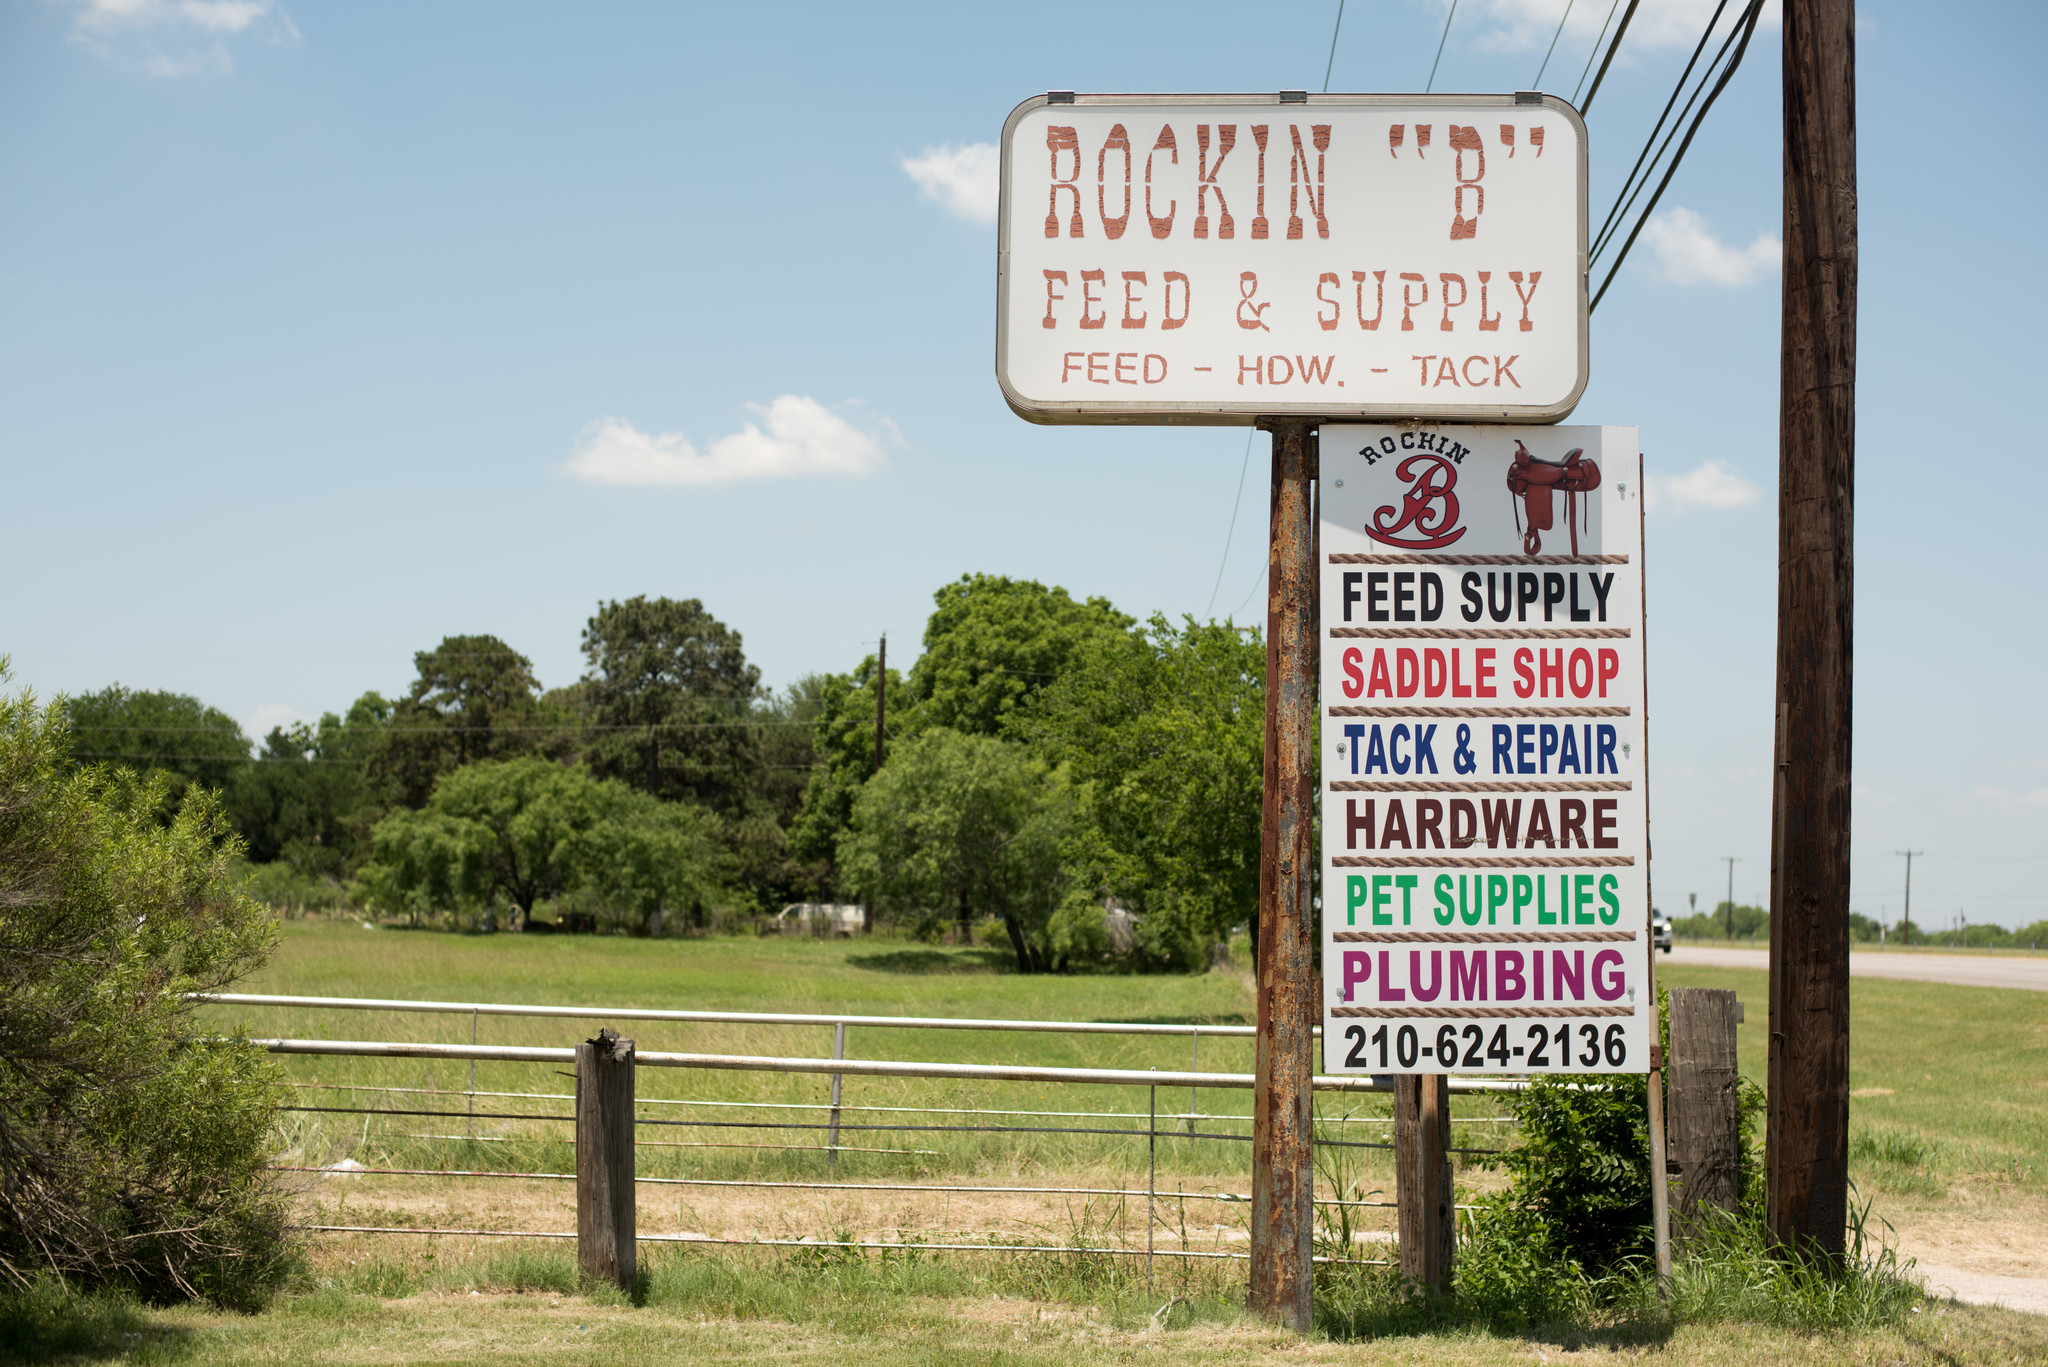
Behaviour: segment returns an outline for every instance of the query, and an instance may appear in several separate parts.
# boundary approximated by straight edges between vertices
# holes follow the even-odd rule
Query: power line
[[[1761,13],[1762,0],[1751,0],[1739,32],[1740,42],[1686,133],[1657,188],[1612,264],[1589,308],[1589,313],[1595,308],[1614,281],[1634,243],[1656,208],[1706,117],[1740,65]]]
[[[1580,90],[1584,88],[1587,76],[1591,71],[1593,62],[1598,55],[1614,16],[1619,8],[1620,0],[1613,0],[1610,10],[1596,39],[1591,48],[1580,78],[1573,88],[1572,101],[1576,105]],[[1630,14],[1634,13],[1632,4]]]
[[[1641,0],[1630,0],[1621,24],[1593,83],[1580,110],[1582,116],[1588,111],[1619,47]]]
[[[1262,563],[1257,574],[1243,599],[1232,614],[1232,620],[1249,603],[1261,584],[1266,582],[1270,566]]]
[[[1346,0],[1340,0],[1333,32],[1325,78],[1322,89],[1324,94],[1328,92],[1334,61]]]
[[[1258,429],[1249,429],[1237,489],[1222,557],[1210,600],[1204,614],[1205,619],[1212,617],[1214,604],[1227,563],[1228,556],[1234,536],[1234,528],[1239,512],[1245,479],[1248,472],[1249,454]]]
[[[1615,206],[1611,208],[1595,237],[1592,250],[1596,252],[1612,230],[1622,198],[1636,183],[1638,176],[1644,173],[1657,139],[1677,102],[1728,1],[1721,0],[1664,108],[1645,141],[1644,146],[1616,198]]]
[[[1730,49],[1740,38],[1746,43],[1746,31],[1742,25],[1751,10],[1746,10],[1738,15],[1734,25],[1705,70],[1667,133],[1646,167],[1639,161],[1638,165],[1643,171],[1643,178],[1635,183],[1632,189],[1628,189],[1625,203],[1619,194],[1615,204],[1609,211],[1608,219],[1592,249],[1591,258],[1596,259],[1611,243],[1613,235],[1619,229],[1619,224],[1648,183],[1648,175],[1662,159],[1679,133],[1680,127],[1692,113],[1702,94],[1706,92],[1708,83],[1727,57]],[[1731,64],[1723,70],[1721,84],[1725,84],[1726,79],[1733,69]],[[1665,180],[1667,182],[1677,163],[1675,158],[1667,169]],[[1696,130],[1700,121],[1696,117],[1691,127]],[[1708,106],[1702,107],[1700,113],[1702,117],[1711,103],[1709,99]],[[1688,131],[1687,138],[1688,145],[1692,134]],[[1740,52],[1734,61],[1739,64]],[[1683,147],[1678,154],[1682,160]],[[1681,90],[1685,78],[1681,77]],[[1718,95],[1719,85],[1714,92]],[[1756,10],[1756,4],[1749,7]],[[1678,92],[1674,90],[1674,100]]]
[[[1458,0],[1453,0],[1448,14],[1437,52],[1424,93],[1428,93],[1433,89],[1433,85],[1452,21],[1455,16]]]
[[[1568,0],[1566,8],[1553,37],[1544,59],[1535,78],[1531,83],[1530,89],[1539,89],[1541,81],[1563,31],[1577,0]]]

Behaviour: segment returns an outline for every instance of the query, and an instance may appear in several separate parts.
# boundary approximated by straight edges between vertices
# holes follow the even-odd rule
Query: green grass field
[[[289,922],[280,954],[245,990],[291,994],[716,1010],[822,1012],[1169,1023],[1249,1024],[1254,1010],[1249,973],[1240,967],[1193,976],[1017,976],[1001,947],[945,948],[908,942],[738,938],[645,940],[582,936],[467,936],[424,931],[362,930],[358,922]],[[1956,1179],[2000,1183],[2039,1194],[2048,1178],[2048,994],[1857,978],[1852,987],[1853,1176],[1868,1191],[1928,1192]],[[849,1031],[848,1056],[1131,1068],[1186,1069],[1192,1040],[859,1028]],[[1071,1089],[853,1078],[842,1095],[848,1107],[929,1104],[988,1108],[1113,1110],[1143,1116],[1148,1101],[1141,1089],[1088,1089],[1081,1106]],[[219,1020],[244,1022],[253,1034],[308,1037],[467,1041],[469,1017],[216,1007]],[[829,1028],[638,1023],[624,1029],[643,1049],[828,1056]],[[641,1096],[818,1104],[826,1098],[823,1078],[642,1069]],[[467,1064],[292,1059],[299,1079],[460,1091],[468,1086]],[[1767,986],[1763,972],[1658,965],[1661,985],[1732,987],[1748,1008],[1738,1043],[1744,1073],[1765,1077]],[[569,1045],[605,1022],[477,1020],[480,1043]],[[1119,1145],[1075,1136],[1033,1141],[1041,1163],[1114,1162]],[[1251,1041],[1204,1039],[1198,1053],[1202,1069],[1251,1071]],[[480,1090],[541,1090],[530,1065],[479,1064]],[[1198,1101],[1205,1113],[1248,1115],[1247,1094],[1205,1090]],[[1006,1140],[946,1154],[956,1164],[1017,1148]],[[1331,1103],[1329,1113],[1385,1114],[1381,1103]],[[1460,1098],[1457,1114],[1486,1117],[1493,1108]],[[1160,1098],[1162,1114],[1186,1110],[1186,1093]]]
[[[649,1246],[645,1305],[579,1293],[568,1245],[395,1235],[317,1238],[301,1286],[256,1318],[106,1306],[0,1330],[0,1355],[23,1360],[210,1362],[545,1362],[834,1361],[1019,1363],[1350,1360],[1356,1346],[1278,1336],[1236,1312],[1243,1264],[1162,1259],[1148,1287],[1140,1259],[955,1254],[892,1256]],[[288,923],[279,956],[245,991],[294,994],[681,1008],[1203,1023],[1249,1023],[1252,985],[1242,963],[1188,977],[1018,977],[1002,950],[877,941],[468,936],[313,920]],[[1970,1192],[2039,1217],[2048,1149],[2048,995],[1855,979],[1851,1174],[1879,1216],[1941,1208]],[[839,1165],[828,1169],[817,1130],[718,1130],[644,1125],[641,1175],[751,1180],[1142,1187],[1148,1155],[1144,1136],[846,1132]],[[1905,1327],[1823,1335],[1755,1325],[1677,1324],[1651,1316],[1569,1334],[1402,1333],[1394,1353],[1407,1362],[1489,1364],[1624,1354],[1707,1364],[2048,1362],[2048,1320],[1931,1303]],[[491,1118],[490,1111],[566,1115],[566,1101],[480,1097],[471,1140],[465,1063],[289,1058],[303,1104],[452,1111],[436,1118],[300,1112],[289,1121],[290,1156],[316,1165],[347,1157],[371,1167],[565,1171],[574,1163],[565,1125]],[[1143,1200],[1081,1197],[1016,1200],[643,1187],[641,1231],[1142,1244]],[[307,1206],[335,1222],[415,1227],[573,1228],[568,1184],[368,1177],[308,1183]],[[847,1122],[964,1123],[861,1107],[1087,1111],[1064,1128],[1144,1130],[1146,1089],[848,1079]],[[1189,1041],[855,1028],[849,1056],[1175,1069],[1189,1066]],[[827,1091],[824,1078],[643,1068],[640,1095],[643,1116],[818,1124]],[[467,1041],[468,1017],[211,1007],[212,1018],[266,1036]],[[828,1055],[829,1028],[632,1024],[642,1049]],[[1248,1191],[1249,1144],[1162,1138],[1157,1156],[1161,1189]],[[1659,966],[1663,984],[1733,987],[1749,1008],[1739,1042],[1745,1073],[1764,1076],[1764,974]],[[1190,1201],[1160,1245],[1243,1249],[1241,1207]],[[1319,1194],[1392,1192],[1385,1151],[1330,1149]],[[478,1019],[479,1042],[568,1045],[605,1022]],[[477,1090],[567,1095],[572,1085],[549,1066],[479,1064]],[[1384,1139],[1385,1102],[1372,1098],[1320,1106],[1323,1138]],[[1244,1133],[1249,1094],[1205,1090],[1203,1130]],[[1501,1143],[1491,1106],[1457,1098],[1461,1144]],[[1201,1068],[1250,1071],[1249,1041],[1202,1041]],[[1470,1190],[1494,1179],[1466,1161],[1458,1179]],[[1165,1116],[1188,1106],[1182,1091],[1158,1100]],[[1384,1212],[1366,1211],[1358,1224],[1383,1230]],[[985,1116],[989,1124],[1062,1122]]]

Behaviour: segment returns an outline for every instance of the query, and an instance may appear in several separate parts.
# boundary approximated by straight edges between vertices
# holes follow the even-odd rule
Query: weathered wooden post
[[[1677,1225],[1681,1240],[1705,1232],[1698,1211],[1712,1205],[1731,1212],[1739,1206],[1739,1076],[1737,1064],[1736,995],[1731,989],[1673,988],[1670,992],[1670,1151],[1678,1176]]]
[[[1439,1296],[1449,1291],[1454,1251],[1455,1229],[1452,1170],[1448,1152],[1450,1126],[1448,1077],[1440,1074],[1396,1076],[1395,1081],[1395,1131],[1397,1194],[1397,1229],[1401,1274]]]
[[[1315,995],[1316,930],[1311,897],[1318,865],[1313,839],[1317,776],[1315,531],[1310,487],[1317,473],[1314,425],[1303,421],[1273,421],[1267,636],[1266,734],[1258,939],[1250,1308],[1295,1331],[1308,1332],[1313,1322],[1313,1186],[1311,1094],[1314,1025],[1320,1008]]]
[[[608,1028],[576,1048],[576,1179],[579,1269],[587,1279],[611,1281],[630,1291],[636,1276],[636,1225],[634,1131],[635,1078],[634,1043]]]

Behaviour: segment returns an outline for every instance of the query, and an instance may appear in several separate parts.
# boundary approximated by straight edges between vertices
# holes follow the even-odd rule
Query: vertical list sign
[[[1323,427],[1321,704],[1325,1070],[1331,1073],[1534,1073],[1647,1072],[1657,1012],[1650,985],[1639,451],[1634,428],[1407,425]]]

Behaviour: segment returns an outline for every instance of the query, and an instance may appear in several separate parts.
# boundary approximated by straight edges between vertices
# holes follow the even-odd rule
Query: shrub
[[[194,784],[175,800],[168,776],[102,768],[69,769],[63,717],[25,695],[0,699],[0,1061],[0,1281],[22,1293],[56,1275],[83,1286],[132,1289],[153,1300],[199,1296],[239,1309],[261,1305],[287,1272],[286,1200],[266,1173],[266,1141],[279,1093],[277,1072],[246,1040],[209,1038],[182,994],[222,989],[261,962],[271,946],[275,923],[235,885],[230,868],[240,849],[215,794]]]

